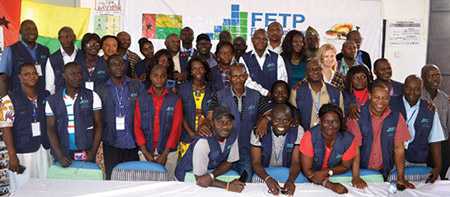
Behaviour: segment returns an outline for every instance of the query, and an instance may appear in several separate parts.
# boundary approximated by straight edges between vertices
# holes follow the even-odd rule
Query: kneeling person
[[[265,136],[259,139],[253,131],[251,135],[251,142],[252,146],[251,151],[252,166],[255,172],[260,178],[264,180],[272,194],[277,195],[281,190],[286,191],[288,195],[293,195],[295,188],[295,181],[300,171],[300,156],[298,147],[300,143],[300,139],[304,132],[302,126],[294,127],[290,127],[291,123],[293,120],[293,112],[289,106],[285,104],[277,104],[272,108],[271,121],[267,133]],[[289,176],[283,188],[279,186],[277,181],[269,175],[264,168],[269,167],[283,167],[290,168]]]
[[[240,192],[243,190],[245,184],[236,179],[228,183],[221,181],[215,178],[227,172],[232,167],[232,163],[239,160],[239,153],[236,136],[237,133],[232,129],[234,117],[226,108],[219,106],[221,107],[216,107],[213,113],[213,135],[210,137],[201,137],[194,139],[186,153],[178,164],[175,173],[177,180],[184,181],[187,172],[192,171],[195,176],[197,185],[204,187],[212,186],[226,189],[227,191]]]

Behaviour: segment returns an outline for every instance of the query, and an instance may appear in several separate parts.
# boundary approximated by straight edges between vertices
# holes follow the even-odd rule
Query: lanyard
[[[37,98],[36,100],[32,100],[31,102],[33,107],[32,108],[32,114],[33,122],[38,122],[37,111]]]
[[[119,116],[122,117],[124,116],[124,111],[125,105],[123,101],[124,86],[123,88],[123,86],[119,88],[116,85],[115,89],[116,94],[116,98],[118,102],[119,106]]]
[[[317,102],[313,102],[313,104],[316,109],[316,113],[318,114],[321,106],[320,104],[321,92],[320,90],[317,94]]]
[[[413,118],[418,109],[419,108],[416,108],[411,115],[407,120],[407,124],[409,125],[410,124],[410,120],[411,122]]]

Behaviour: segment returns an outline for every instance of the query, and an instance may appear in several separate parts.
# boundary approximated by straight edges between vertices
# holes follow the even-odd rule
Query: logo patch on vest
[[[107,73],[103,70],[98,70],[100,71],[95,72],[100,75],[101,74],[105,74]]]
[[[80,98],[80,108],[84,108],[83,109],[85,108],[89,108],[89,104],[88,106],[89,101],[86,99]]]
[[[130,97],[136,97],[137,95],[137,93],[132,93],[131,92]]]
[[[389,127],[386,131],[386,132],[391,133],[395,131],[395,127]]]
[[[167,112],[174,111],[174,107],[167,107],[166,110]]]
[[[336,159],[341,159],[342,158],[342,154],[337,154],[336,157]]]
[[[289,148],[293,148],[294,146],[294,144],[290,143],[286,144],[286,147]]]
[[[247,110],[255,110],[256,109],[255,105],[251,105],[247,107]]]

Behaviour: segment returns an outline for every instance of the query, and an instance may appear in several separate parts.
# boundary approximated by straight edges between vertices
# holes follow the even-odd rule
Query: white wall
[[[416,20],[422,23],[422,31],[421,42],[419,45],[412,47],[404,47],[400,48],[394,47],[386,47],[385,53],[385,57],[390,61],[393,68],[393,79],[403,82],[405,77],[411,74],[416,74],[420,75],[420,69],[426,63],[427,51],[428,33],[430,4],[430,0],[382,0],[382,15],[385,20]]]

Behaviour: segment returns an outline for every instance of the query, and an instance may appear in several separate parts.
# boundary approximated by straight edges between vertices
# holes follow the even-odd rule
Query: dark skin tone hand
[[[8,152],[9,160],[9,169],[14,172],[18,172],[20,163],[17,157],[15,148],[14,143],[14,141],[11,127],[1,129],[3,130],[3,139],[7,148]]]
[[[55,153],[56,159],[58,160],[62,167],[66,167],[70,166],[71,162],[72,162],[71,158],[70,158],[63,154],[63,153],[60,147],[61,147],[58,137],[55,130],[56,126],[56,120],[54,116],[48,116],[47,119],[47,131],[51,147],[52,147],[52,149]]]

